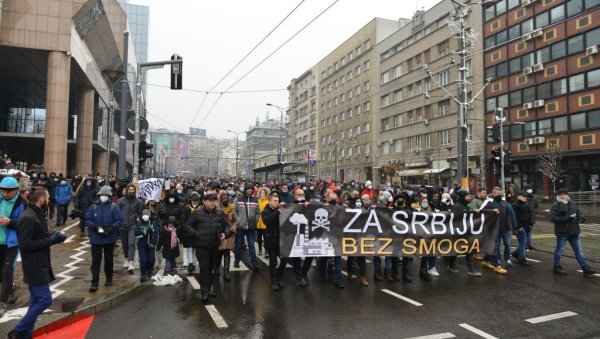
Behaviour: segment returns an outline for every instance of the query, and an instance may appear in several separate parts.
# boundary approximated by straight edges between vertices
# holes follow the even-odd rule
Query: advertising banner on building
[[[493,255],[498,231],[498,218],[496,214],[466,213],[461,214],[445,212],[436,213],[424,212],[416,212],[383,208],[369,209],[354,209],[337,206],[333,207],[296,205],[282,209],[280,217],[280,252],[283,257],[356,256],[436,256],[459,255],[478,252]]]

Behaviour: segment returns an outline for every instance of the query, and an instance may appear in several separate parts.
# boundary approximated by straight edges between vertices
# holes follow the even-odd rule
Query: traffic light
[[[501,133],[499,124],[493,124],[491,128],[491,137],[494,142],[500,142],[500,133]]]
[[[139,142],[138,152],[138,173],[143,173],[143,164],[145,163],[146,159],[153,158],[154,154],[153,155],[152,150],[154,145],[151,143],[149,143],[144,140],[143,140]]]
[[[492,166],[494,175],[499,176],[501,175],[501,168],[502,170],[501,163],[501,147],[496,147],[491,151],[492,157]]]
[[[182,61],[181,63],[171,64],[171,84],[170,88],[173,90],[181,90],[182,88]],[[182,60],[182,57],[177,54],[175,54],[171,56],[171,60]]]

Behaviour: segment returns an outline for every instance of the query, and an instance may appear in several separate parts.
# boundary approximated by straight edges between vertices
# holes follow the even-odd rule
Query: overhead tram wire
[[[200,93],[219,94],[221,93],[234,94],[257,93],[262,92],[272,92],[287,91],[287,89],[286,88],[276,89],[267,89],[245,90],[235,91],[223,92],[219,92],[215,91],[211,92],[209,91],[196,89],[186,88],[182,88],[182,91],[196,92]],[[170,85],[150,84],[145,84],[148,86],[165,88],[169,88],[170,90]]]
[[[213,86],[212,86],[210,90],[206,92],[206,94],[194,116],[190,125],[192,127],[203,105],[208,94],[212,93],[215,88],[223,81],[249,56],[287,19],[306,1],[302,0],[291,11],[264,37],[233,67]],[[221,91],[221,95],[223,94]]]
[[[304,26],[287,40],[284,42],[277,48],[255,66],[246,73],[239,79],[231,85],[224,91],[219,93],[224,94],[228,93],[228,91],[256,69],[293,39],[326,12],[340,0],[336,0],[332,3]],[[221,97],[220,95],[215,103],[207,113],[204,117],[200,124],[201,125],[203,124],[219,101]]]

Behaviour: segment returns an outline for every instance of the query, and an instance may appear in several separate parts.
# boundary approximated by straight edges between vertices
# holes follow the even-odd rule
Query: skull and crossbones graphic
[[[315,211],[315,217],[313,221],[312,222],[313,228],[312,226],[312,231],[313,231],[319,228],[323,228],[327,230],[328,231],[330,231],[330,227],[326,225],[330,225],[330,221],[328,219],[328,212],[325,208],[320,208]]]

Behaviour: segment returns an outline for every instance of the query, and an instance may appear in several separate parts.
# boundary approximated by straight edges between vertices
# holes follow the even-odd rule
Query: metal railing
[[[595,204],[599,202],[600,202],[600,194],[596,193],[599,191],[571,191],[570,190],[569,195],[572,201],[578,204]]]

